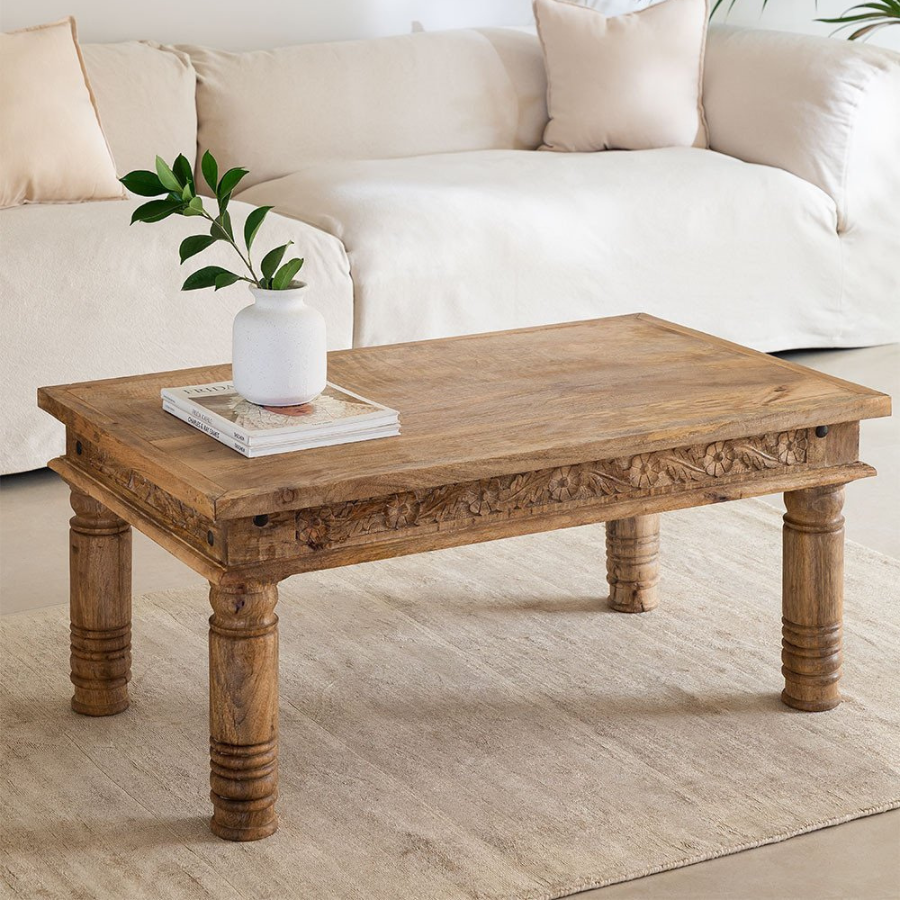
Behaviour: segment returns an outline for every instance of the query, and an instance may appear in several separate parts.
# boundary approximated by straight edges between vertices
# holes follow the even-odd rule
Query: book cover
[[[306,435],[299,438],[283,438],[279,442],[261,445],[251,445],[234,439],[226,432],[215,429],[183,409],[164,398],[163,403],[163,410],[176,417],[228,447],[247,457],[252,458],[302,450],[363,441],[400,435],[399,423],[363,427],[357,430],[335,435]]]
[[[397,412],[330,383],[322,394],[310,403],[289,407],[261,407],[247,401],[236,392],[231,381],[211,384],[162,389],[162,398],[214,429],[221,431],[233,439],[251,445],[259,445],[282,442],[286,437],[311,439],[341,434],[381,425],[397,424]]]

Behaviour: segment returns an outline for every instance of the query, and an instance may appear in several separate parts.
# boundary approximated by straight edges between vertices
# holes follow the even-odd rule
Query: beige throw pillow
[[[707,0],[669,0],[633,13],[611,17],[567,0],[535,0],[534,9],[548,77],[548,110],[550,118],[544,133],[544,149],[581,152],[614,149],[636,150],[677,146],[709,146],[701,99],[702,72],[707,22]]]
[[[0,209],[28,202],[68,202],[125,198],[124,187],[117,181],[115,166],[103,133],[77,42],[74,21],[70,18],[59,22],[0,35]]]

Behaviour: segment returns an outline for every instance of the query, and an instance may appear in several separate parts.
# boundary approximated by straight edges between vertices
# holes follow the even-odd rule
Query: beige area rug
[[[898,648],[900,644],[900,563],[858,546],[847,546],[845,703],[832,713],[802,714],[780,705],[780,518],[770,507],[751,501],[663,516],[664,596],[659,610],[638,617],[613,613],[604,606],[603,529],[593,526],[297,577],[281,587],[281,830],[270,840],[242,846],[218,841],[207,830],[206,598],[199,589],[147,596],[135,602],[133,703],[127,713],[108,719],[87,720],[68,710],[66,610],[58,608],[3,620],[3,779],[0,893],[31,898],[302,898],[312,900],[530,900],[554,898],[737,851],[900,805]]]

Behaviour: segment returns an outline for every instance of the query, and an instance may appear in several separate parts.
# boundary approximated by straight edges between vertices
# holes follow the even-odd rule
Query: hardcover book
[[[231,381],[162,389],[163,409],[246,456],[258,456],[390,436],[399,434],[399,417],[396,411],[329,383],[321,395],[309,403],[290,407],[264,407],[253,404],[239,395]]]

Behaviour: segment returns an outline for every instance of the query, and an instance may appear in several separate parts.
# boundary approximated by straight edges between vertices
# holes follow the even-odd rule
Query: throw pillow
[[[635,150],[679,146],[709,146],[701,99],[702,73],[707,21],[707,0],[669,0],[626,15],[611,17],[568,0],[534,0],[534,10],[547,72],[549,121],[544,132],[544,149],[582,152],[609,149]]]
[[[124,188],[117,180],[115,166],[103,133],[77,41],[74,20],[68,18],[59,22],[0,35],[0,199],[0,209],[28,202],[69,202],[125,198]]]

